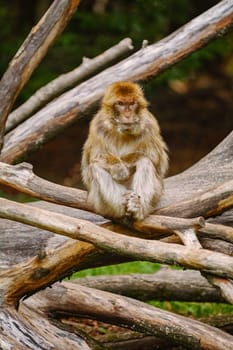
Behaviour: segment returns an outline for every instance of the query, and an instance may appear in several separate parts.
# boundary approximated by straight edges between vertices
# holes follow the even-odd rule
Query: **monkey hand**
[[[137,220],[143,220],[144,218],[144,212],[142,204],[140,198],[140,196],[135,193],[136,192],[130,191],[125,194],[126,212],[126,216],[130,217]]]
[[[127,166],[127,165],[122,162],[120,162],[111,166],[110,171],[110,173],[112,177],[115,181],[120,183],[125,181],[128,180],[131,174],[130,175],[130,171]]]

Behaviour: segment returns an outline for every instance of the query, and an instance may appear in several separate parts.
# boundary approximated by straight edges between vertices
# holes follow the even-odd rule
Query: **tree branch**
[[[74,283],[80,284],[87,287],[107,291],[118,294],[138,299],[143,301],[154,300],[166,300],[202,302],[224,302],[225,300],[221,295],[218,289],[214,287],[201,275],[199,271],[185,270],[174,270],[163,266],[158,272],[147,274],[137,274],[115,275],[94,276],[82,278],[78,278],[72,281]]]
[[[142,239],[134,237],[128,237],[121,234],[110,231],[87,221],[69,217],[61,214],[49,212],[38,208],[33,208],[28,205],[12,202],[8,200],[0,198],[0,216],[8,219],[15,220],[69,237],[75,239],[79,239],[94,244],[96,248],[112,253],[124,256],[128,258],[168,264],[176,264],[193,269],[198,269],[206,273],[233,279],[233,258],[222,254],[203,249],[195,249],[182,246],[175,244],[169,244],[161,242]],[[23,296],[24,292],[20,283],[15,288],[12,296],[12,291],[8,291],[8,299],[16,302],[14,295],[17,294],[18,298]],[[35,286],[30,288],[31,292],[37,288],[39,282],[41,288],[45,282],[47,285],[51,278],[44,280],[44,274],[40,274],[36,280]],[[18,271],[17,275],[25,275],[25,268],[21,267],[21,271]],[[29,285],[32,283],[26,283],[26,279],[24,276],[23,284]],[[5,275],[8,280],[10,274],[9,270]],[[12,280],[15,280],[15,273],[13,268],[13,273]],[[50,268],[42,270],[50,271]],[[50,263],[50,259],[48,259],[48,264]],[[29,271],[27,266],[26,271]]]
[[[73,315],[96,318],[105,322],[116,324],[151,335],[165,337],[175,344],[185,345],[189,349],[194,349],[231,350],[233,340],[232,336],[215,328],[197,321],[159,309],[132,299],[93,289],[70,283],[64,282],[60,285],[54,285],[52,290],[46,290],[39,293],[37,298],[30,298],[25,303],[29,306],[41,310],[41,312],[52,314],[57,317],[61,314]]]
[[[165,207],[164,209],[162,208],[156,211],[157,214],[166,215],[188,217],[196,216],[205,214],[206,217],[218,215],[224,211],[233,207],[233,179],[219,186],[208,191],[198,195],[188,200]]]
[[[8,118],[6,125],[5,131],[8,132],[30,116],[42,107],[47,103],[60,94],[84,80],[92,75],[99,70],[114,62],[128,52],[133,49],[132,40],[127,38],[118,43],[118,44],[110,48],[103,53],[99,55],[92,59],[84,59],[82,64],[80,66],[68,73],[60,75],[60,76],[41,88],[23,104],[11,113]]]

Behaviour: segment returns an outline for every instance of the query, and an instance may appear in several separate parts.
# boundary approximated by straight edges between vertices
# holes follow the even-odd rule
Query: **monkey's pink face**
[[[139,123],[140,120],[138,112],[139,106],[138,102],[132,99],[133,100],[128,100],[121,99],[123,100],[118,100],[114,105],[113,107],[114,111],[114,119],[117,124],[119,132],[129,132],[127,133],[133,132]]]

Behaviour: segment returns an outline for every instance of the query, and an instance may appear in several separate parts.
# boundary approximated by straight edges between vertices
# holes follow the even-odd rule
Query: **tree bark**
[[[0,108],[0,151],[2,148],[6,119],[20,91],[30,77],[32,73],[46,53],[48,49],[52,44],[58,35],[62,32],[68,21],[75,11],[79,3],[79,0],[55,0],[40,21],[32,30],[16,54],[2,78],[0,84],[0,99],[1,103]]]
[[[220,277],[233,278],[233,258],[223,254],[203,249],[195,249],[174,244],[169,244],[161,242],[142,239],[134,237],[128,237],[111,231],[84,220],[69,217],[61,214],[53,213],[37,208],[33,210],[29,205],[15,203],[5,199],[0,199],[0,216],[9,219],[18,221],[61,234],[74,239],[79,239],[94,244],[96,248],[112,253],[122,255],[137,260],[143,260],[168,264],[180,265],[187,268],[198,269],[204,273],[212,274]],[[3,285],[5,285],[5,300],[10,304],[16,305],[19,299],[29,292],[33,292],[51,283],[60,276],[55,267],[59,262],[64,261],[62,265],[64,275],[68,270],[69,272],[73,262],[65,261],[63,253],[56,250],[58,255],[56,259],[42,254],[31,261],[25,263],[12,270],[4,271],[0,276]],[[88,245],[88,254],[90,249],[94,249],[92,245]]]
[[[61,349],[63,348],[69,350],[91,350],[92,348],[79,336],[75,334],[56,326],[35,309],[26,308],[21,308],[20,312],[17,311],[11,308],[0,308],[0,345],[2,350],[14,349],[17,350],[44,350]]]
[[[138,81],[159,73],[176,63],[188,55],[202,47],[218,35],[229,28],[233,22],[233,10],[231,1],[224,0],[219,3],[178,30],[154,45],[147,46],[118,64],[104,71],[73,89],[65,93],[53,102],[38,112],[32,117],[16,128],[5,137],[5,143],[0,160],[9,163],[18,162],[24,158],[30,152],[34,151],[42,144],[76,120],[83,116],[103,95],[106,86],[114,81],[127,80]]]
[[[197,321],[162,310],[129,298],[115,295],[108,292],[99,291],[94,289],[75,285],[71,283],[63,282],[59,285],[54,285],[52,290],[47,290],[39,292],[37,298],[32,297],[25,302],[27,306],[39,310],[46,315],[48,313],[57,317],[67,315],[80,316],[96,318],[105,322],[122,325],[137,331],[150,335],[165,337],[173,343],[183,345],[189,349],[224,350],[231,349],[233,340],[232,336],[215,328]]]
[[[185,270],[175,270],[163,267],[158,272],[149,274],[112,275],[96,276],[75,279],[73,282],[85,286],[126,296],[143,301],[154,300],[160,300],[195,302],[225,302],[218,289],[214,287],[201,275],[199,271]]]

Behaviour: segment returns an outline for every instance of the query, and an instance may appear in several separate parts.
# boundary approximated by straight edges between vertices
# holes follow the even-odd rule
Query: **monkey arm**
[[[125,181],[129,179],[131,175],[130,169],[127,165],[120,157],[116,156],[111,153],[101,153],[94,159],[93,159],[92,163],[95,163],[99,165],[99,166],[110,174],[114,180],[120,183]]]
[[[117,182],[112,178],[111,174],[104,169],[96,161],[89,166],[91,176],[91,180],[88,197],[89,201],[94,204],[95,210],[103,215],[112,217],[117,218],[121,217],[125,215],[126,207],[126,200],[125,196],[126,190],[124,186]]]

